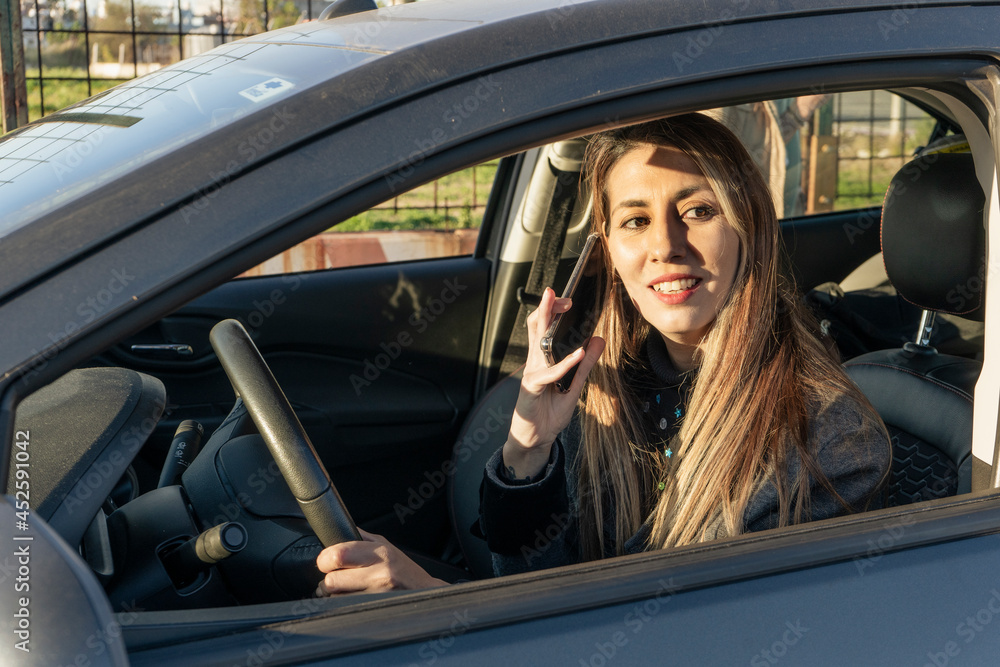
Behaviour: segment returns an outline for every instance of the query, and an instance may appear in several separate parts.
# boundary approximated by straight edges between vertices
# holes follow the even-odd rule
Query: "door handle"
[[[130,348],[131,352],[139,356],[158,358],[172,358],[189,356],[193,355],[193,349],[190,345],[184,344],[133,344]]]

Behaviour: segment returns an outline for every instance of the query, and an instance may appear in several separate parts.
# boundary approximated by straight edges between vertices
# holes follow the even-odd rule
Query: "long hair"
[[[806,310],[783,269],[778,223],[768,186],[740,140],[722,124],[702,114],[691,114],[603,132],[591,138],[584,164],[593,200],[592,228],[601,235],[604,258],[600,288],[602,311],[595,332],[608,342],[604,354],[591,372],[582,402],[579,495],[580,538],[585,559],[604,557],[611,539],[618,554],[648,516],[653,516],[648,548],[689,544],[713,537],[708,529],[732,536],[743,532],[742,520],[748,502],[766,477],[777,486],[781,526],[809,519],[809,477],[820,483],[847,508],[807,449],[808,419],[815,402],[840,394],[851,395],[876,427],[884,430],[872,408],[816,334],[815,320]],[[630,372],[643,362],[643,344],[651,329],[630,301],[611,263],[607,234],[607,175],[622,156],[644,144],[675,147],[693,159],[711,185],[726,219],[739,238],[740,259],[731,290],[699,347],[697,373],[689,392],[685,417],[675,441],[675,456],[669,462],[648,453],[647,435]],[[795,453],[802,462],[794,479],[788,478],[789,463]]]

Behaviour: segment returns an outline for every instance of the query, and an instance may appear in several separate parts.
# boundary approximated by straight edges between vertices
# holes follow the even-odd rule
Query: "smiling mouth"
[[[698,284],[702,280],[692,277],[658,283],[651,286],[654,291],[664,294],[669,294],[680,293],[691,289]]]

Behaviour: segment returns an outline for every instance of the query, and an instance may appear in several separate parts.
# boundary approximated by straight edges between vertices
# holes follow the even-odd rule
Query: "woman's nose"
[[[685,258],[687,251],[687,242],[686,227],[681,220],[675,219],[671,216],[665,216],[658,221],[654,221],[652,232],[649,236],[649,245],[647,250],[651,260],[657,262],[668,263],[675,260]]]

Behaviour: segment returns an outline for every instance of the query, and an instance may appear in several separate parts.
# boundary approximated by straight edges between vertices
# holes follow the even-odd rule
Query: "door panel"
[[[178,422],[195,418],[206,427],[206,437],[220,423],[234,403],[233,390],[206,341],[211,324],[233,317],[244,323],[286,393],[357,522],[409,547],[432,552],[448,535],[442,468],[450,459],[454,438],[471,403],[482,331],[490,261],[465,257],[309,273],[234,280],[203,296],[107,352],[98,362],[129,367],[159,377],[167,387],[169,412],[143,451],[148,473],[157,472]],[[137,356],[130,349],[133,344],[179,343],[192,346],[193,354],[166,359]]]
[[[802,291],[807,291],[819,284],[830,281],[840,282],[865,261],[880,251],[880,208],[818,214],[782,221],[781,226],[782,238],[788,253],[797,284]]]

